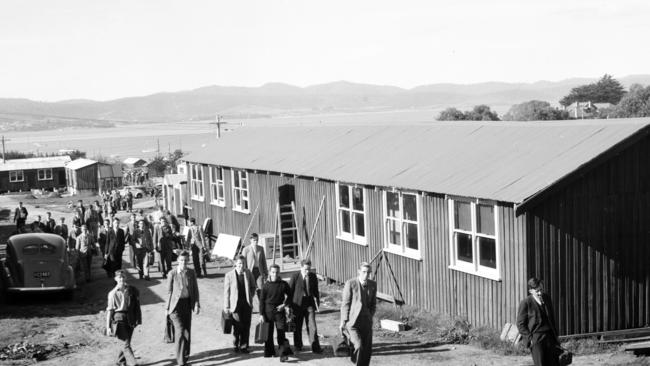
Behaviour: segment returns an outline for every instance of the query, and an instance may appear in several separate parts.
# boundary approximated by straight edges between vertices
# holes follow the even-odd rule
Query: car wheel
[[[142,198],[142,194],[141,193],[137,193],[139,194],[136,194],[136,198],[138,199]]]

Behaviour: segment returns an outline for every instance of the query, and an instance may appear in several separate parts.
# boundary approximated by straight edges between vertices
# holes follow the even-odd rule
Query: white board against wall
[[[224,257],[229,259],[233,259],[236,253],[241,237],[222,233],[219,233],[217,240],[213,248],[211,255],[217,257]]]

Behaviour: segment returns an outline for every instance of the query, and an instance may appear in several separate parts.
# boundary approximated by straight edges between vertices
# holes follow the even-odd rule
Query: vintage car
[[[75,287],[75,278],[73,269],[70,263],[65,241],[61,236],[47,233],[27,233],[10,236],[6,246],[6,259],[2,262],[3,280],[7,292],[65,291],[70,293]]]
[[[126,195],[128,190],[129,191],[130,190],[133,195],[134,199],[139,199],[145,197],[147,194],[145,187],[141,186],[126,186],[117,191],[119,192],[121,197],[127,196]]]

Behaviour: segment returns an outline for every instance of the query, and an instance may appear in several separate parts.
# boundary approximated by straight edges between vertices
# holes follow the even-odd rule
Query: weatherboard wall
[[[554,302],[558,326],[560,334],[574,334],[644,327],[650,325],[650,267],[647,262],[650,257],[650,228],[650,169],[650,139],[647,135],[617,152],[604,157],[598,165],[577,171],[566,184],[559,184],[556,190],[533,206],[526,209],[528,232],[528,273],[542,278]]]
[[[523,241],[525,230],[523,216],[516,218],[511,203],[497,204],[498,228],[502,279],[497,281],[450,269],[450,238],[448,202],[443,194],[421,194],[419,228],[422,259],[414,259],[386,251],[387,256],[406,304],[465,318],[474,325],[484,325],[499,329],[507,322],[515,322],[517,303],[526,295],[525,274],[526,249]],[[190,215],[201,222],[208,216],[213,220],[213,232],[242,236],[252,219],[250,233],[272,233],[275,228],[275,210],[279,198],[278,187],[289,183],[295,187],[296,212],[303,248],[307,246],[313,229],[313,248],[310,257],[318,273],[339,282],[355,277],[359,262],[372,260],[384,247],[383,226],[383,193],[382,188],[366,187],[366,229],[368,245],[361,245],[337,238],[336,203],[336,186],[334,182],[303,177],[283,176],[279,174],[249,171],[250,214],[232,210],[231,168],[224,168],[226,208],[210,203],[209,176],[207,165],[203,165],[205,199],[201,201],[191,199],[188,192],[187,201],[191,206]],[[377,273],[379,291],[400,298],[385,261]],[[318,209],[323,197],[325,197],[322,213],[314,231]],[[259,203],[258,213],[252,216]]]
[[[65,168],[62,167],[58,168],[51,168],[52,172],[52,179],[46,180],[38,180],[38,169],[33,169],[23,170],[24,181],[18,182],[10,182],[9,177],[9,171],[0,171],[0,191],[5,192],[9,192],[28,191],[32,189],[49,189],[62,187],[66,186]]]

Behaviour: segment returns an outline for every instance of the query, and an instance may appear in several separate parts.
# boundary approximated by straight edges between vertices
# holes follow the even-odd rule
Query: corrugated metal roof
[[[72,159],[66,155],[64,156],[42,157],[35,158],[17,159],[6,160],[6,163],[0,163],[0,171],[25,170],[36,169],[59,168],[63,168]]]
[[[551,185],[649,124],[650,118],[638,119],[533,122],[441,122],[413,125],[397,125],[265,127],[244,127],[227,134],[210,146],[198,148],[183,158],[188,161],[250,169],[272,171],[361,184],[384,186],[505,201],[518,203]]]
[[[141,161],[144,163],[146,163],[146,161],[144,159],[132,157],[128,157],[130,158],[126,158],[123,162],[125,164],[132,165]]]
[[[97,161],[92,160],[83,158],[79,158],[70,162],[66,165],[66,168],[73,170],[75,170],[89,166],[98,163]]]
[[[169,185],[173,186],[187,182],[187,178],[185,174],[167,174],[164,176],[163,183],[165,185]]]

